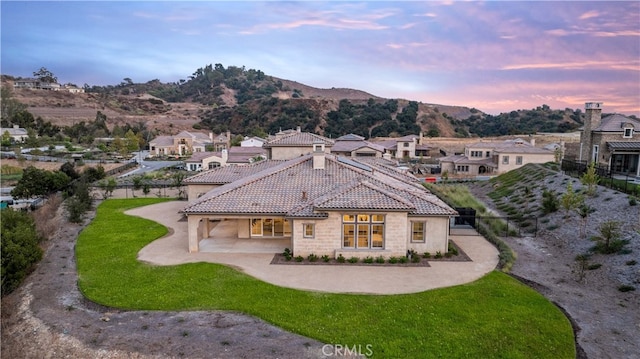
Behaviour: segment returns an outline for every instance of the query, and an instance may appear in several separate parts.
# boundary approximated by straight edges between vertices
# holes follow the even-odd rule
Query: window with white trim
[[[426,238],[426,222],[422,221],[418,222],[418,221],[413,222],[412,220],[411,225],[411,242],[420,242],[424,243]]]
[[[345,214],[343,217],[343,248],[364,249],[384,249],[384,231],[385,217],[381,214]]]
[[[314,238],[315,234],[315,228],[313,223],[304,223],[303,226],[303,237],[306,238]]]
[[[625,128],[623,137],[626,138],[632,138],[633,136],[633,128]]]

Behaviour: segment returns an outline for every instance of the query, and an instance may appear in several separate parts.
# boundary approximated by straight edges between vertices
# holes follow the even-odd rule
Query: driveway
[[[204,262],[217,263],[232,266],[251,276],[274,285],[304,290],[339,293],[397,294],[412,293],[438,288],[465,284],[476,280],[495,269],[498,263],[498,250],[480,235],[452,235],[451,238],[472,260],[465,262],[445,262],[431,261],[429,267],[402,267],[335,265],[280,265],[270,264],[276,252],[266,253],[240,253],[236,250],[229,250],[235,243],[226,243],[225,251],[188,253],[187,222],[181,219],[183,214],[177,213],[188,203],[183,201],[171,201],[128,210],[126,214],[137,216],[155,221],[169,228],[169,234],[145,246],[138,254],[139,260],[156,265],[175,265],[193,262]],[[203,243],[205,248],[215,249],[215,245],[211,243]]]

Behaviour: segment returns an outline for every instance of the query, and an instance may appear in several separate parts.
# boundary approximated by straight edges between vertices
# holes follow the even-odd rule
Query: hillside
[[[94,120],[98,111],[107,116],[108,129],[133,123],[143,125],[157,134],[169,134],[192,129],[262,136],[286,128],[301,127],[305,130],[333,137],[349,133],[356,133],[366,137],[391,137],[424,132],[427,137],[479,137],[530,134],[540,131],[549,132],[567,132],[575,130],[582,124],[583,114],[578,110],[552,110],[546,105],[530,110],[520,110],[493,116],[473,108],[417,102],[404,99],[385,99],[360,90],[345,88],[320,89],[297,82],[269,76],[258,70],[215,64],[199,68],[187,79],[167,84],[154,79],[145,83],[133,83],[129,78],[117,85],[99,86],[84,85],[86,93],[82,94],[23,89],[13,89],[14,99],[26,105],[30,114],[61,127]],[[2,85],[12,88],[14,77],[3,74]],[[2,118],[7,124],[13,121]]]

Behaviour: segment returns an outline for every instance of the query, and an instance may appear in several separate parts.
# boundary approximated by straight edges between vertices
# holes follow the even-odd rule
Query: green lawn
[[[156,222],[124,215],[125,210],[146,204],[157,203],[159,199],[106,200],[99,206],[96,218],[80,235],[76,247],[80,289],[89,299],[104,305],[126,309],[147,310],[192,310],[215,309],[232,310],[254,315],[285,329],[323,342],[365,346],[371,343],[374,358],[455,357],[488,358],[575,358],[572,328],[569,322],[559,310],[542,296],[503,273],[495,271],[470,284],[413,294],[380,296],[317,293],[278,287],[255,279],[223,265],[200,263],[161,267],[144,264],[136,260],[137,252],[148,243],[167,233],[167,229]]]

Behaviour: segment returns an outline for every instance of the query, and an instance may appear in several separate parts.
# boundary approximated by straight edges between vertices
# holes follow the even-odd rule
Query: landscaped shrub
[[[316,262],[319,258],[318,256],[312,253],[310,255],[309,253],[308,260],[311,262]]]
[[[421,262],[421,257],[418,255],[413,255],[411,258],[411,262],[413,263],[417,263]]]
[[[296,262],[302,262],[304,259],[304,257],[303,257],[299,255],[300,256],[296,256],[295,259]]]
[[[635,287],[634,287],[630,285],[622,285],[618,287],[618,289],[620,292],[624,292],[635,291]]]
[[[438,259],[442,258],[442,253],[439,251],[437,251],[434,257],[434,258]]]
[[[408,262],[409,261],[407,257],[405,256],[401,256],[403,257],[399,257],[398,260],[399,263],[403,263],[403,264]]]
[[[588,265],[587,269],[590,270],[594,270],[599,269],[602,265],[603,264],[596,263],[594,264],[592,264]]]
[[[323,262],[328,262],[330,261],[330,257],[327,255],[323,255],[321,258]]]
[[[359,258],[357,257],[350,257],[348,260],[349,263],[357,263],[359,260]]]
[[[636,206],[637,204],[636,198],[634,197],[629,197],[629,205],[632,206]]]
[[[424,252],[423,257],[426,258],[430,258],[431,256],[432,255],[428,252]]]
[[[283,254],[283,255],[287,261],[290,261],[292,258],[292,254],[290,249],[289,248],[285,248]]]
[[[363,263],[365,263],[370,264],[374,262],[374,258],[369,256],[367,256],[367,257],[363,259]]]
[[[339,255],[336,260],[337,260],[338,263],[345,263],[346,259],[342,254],[339,254]]]
[[[627,265],[632,266],[637,264],[637,261],[635,260],[631,260],[624,263]]]
[[[381,264],[385,263],[385,258],[383,256],[380,256],[376,257],[375,261],[376,263]]]
[[[555,212],[559,209],[559,201],[557,197],[554,192],[544,189],[542,195],[542,209],[544,214],[547,214]]]
[[[393,264],[399,263],[398,262],[398,258],[394,256],[393,256],[388,259],[388,263]]]

